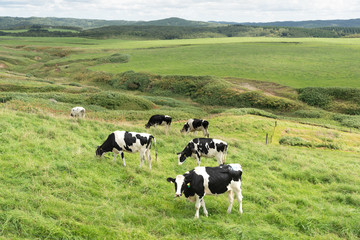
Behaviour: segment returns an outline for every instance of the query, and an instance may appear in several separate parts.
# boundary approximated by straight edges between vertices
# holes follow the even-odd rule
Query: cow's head
[[[146,125],[145,123],[145,128],[148,128],[146,129],[150,128],[150,124],[148,122]]]
[[[187,157],[184,152],[179,152],[181,153],[177,153],[178,157],[178,165],[182,165],[185,161]]]
[[[175,197],[179,197],[183,195],[181,194],[187,189],[185,188],[190,188],[190,180],[188,176],[186,175],[177,175],[176,178],[170,178],[172,177],[167,178],[167,181],[170,182],[174,183],[175,187]]]
[[[104,148],[103,150],[101,146],[98,146],[96,152],[96,156],[101,157],[105,152]]]
[[[183,127],[180,131],[181,133],[185,132],[188,132],[189,128],[189,124],[187,123],[185,123]]]

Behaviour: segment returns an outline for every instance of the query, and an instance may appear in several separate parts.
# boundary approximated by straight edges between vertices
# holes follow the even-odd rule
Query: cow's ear
[[[178,155],[182,154],[181,153],[180,151],[179,153],[175,153]]]
[[[167,179],[168,182],[172,182],[175,183],[175,179],[170,177],[168,178]]]
[[[185,180],[184,181],[186,184],[191,182],[192,180],[192,175],[189,174],[185,174],[187,175],[183,175],[185,176]]]

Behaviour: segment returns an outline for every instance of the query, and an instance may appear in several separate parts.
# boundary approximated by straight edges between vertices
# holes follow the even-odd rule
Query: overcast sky
[[[210,21],[253,22],[289,21],[310,20],[351,19],[360,18],[360,0],[246,0],[139,0],[0,0],[0,16],[25,17],[55,17],[118,20],[136,21],[141,20],[147,21],[152,20],[157,20],[172,17],[177,17],[189,20]]]

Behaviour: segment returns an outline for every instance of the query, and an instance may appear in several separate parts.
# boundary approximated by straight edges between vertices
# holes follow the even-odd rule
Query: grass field
[[[0,203],[1,235],[6,238],[73,238],[172,239],[267,239],[355,239],[360,237],[359,189],[358,160],[358,135],[349,134],[355,141],[348,143],[357,148],[356,152],[351,152],[284,146],[278,144],[264,145],[264,133],[272,130],[273,120],[249,115],[241,116],[219,116],[209,119],[211,124],[210,135],[228,141],[229,145],[228,162],[241,163],[244,170],[242,190],[244,214],[240,215],[236,210],[236,202],[232,214],[226,214],[227,196],[207,196],[205,200],[210,214],[209,219],[201,215],[199,220],[194,220],[194,204],[181,199],[174,199],[173,186],[166,182],[166,178],[182,173],[196,166],[195,160],[190,158],[181,166],[177,166],[176,154],[193,136],[180,135],[181,121],[174,124],[168,137],[159,129],[149,131],[157,137],[159,158],[150,172],[146,164],[140,170],[138,154],[126,154],[127,168],[123,167],[120,161],[112,164],[112,154],[108,154],[104,159],[97,159],[94,155],[96,146],[102,143],[110,132],[119,129],[144,132],[144,121],[134,122],[121,122],[112,124],[91,120],[76,121],[63,117],[40,113],[35,114],[1,108],[1,152],[0,163],[2,167]],[[306,127],[291,122],[279,121],[274,140],[278,139],[287,128],[289,132],[306,131]],[[203,159],[203,165],[215,166],[216,162],[210,159]],[[330,135],[337,135],[320,128],[313,128],[314,131]]]
[[[69,38],[7,38],[1,38],[3,46],[21,46],[26,45],[34,47],[38,46],[47,47],[55,46],[74,52],[59,62],[82,60],[87,60],[113,53],[122,53],[130,55],[130,61],[126,63],[102,64],[89,68],[93,70],[117,73],[129,70],[159,74],[176,75],[209,75],[225,77],[234,77],[252,79],[273,82],[292,87],[321,86],[360,87],[358,79],[360,78],[359,61],[360,39],[308,39],[244,38],[226,38],[155,41],[137,41],[110,39],[104,40]]]
[[[3,65],[0,74],[0,239],[314,239],[360,239],[360,179],[359,172],[360,134],[357,126],[351,128],[341,121],[360,121],[356,116],[346,116],[307,106],[295,112],[280,114],[252,108],[238,108],[199,104],[188,97],[174,94],[158,96],[143,92],[115,89],[104,83],[108,76],[99,74],[95,80],[86,78],[94,76],[85,69],[112,71],[116,73],[129,69],[170,74],[183,74],[196,68],[185,63],[197,64],[198,76],[212,71],[218,74],[226,70],[222,63],[229,62],[228,72],[253,74],[251,78],[258,79],[265,75],[284,82],[279,71],[272,73],[277,66],[289,76],[288,85],[305,84],[299,75],[308,76],[318,86],[335,83],[319,77],[326,72],[340,81],[346,74],[345,67],[354,74],[346,79],[346,83],[356,84],[359,41],[354,39],[293,39],[241,38],[158,41],[135,41],[58,38],[1,38],[0,61]],[[226,163],[240,163],[244,170],[242,185],[244,214],[239,214],[236,200],[231,214],[227,214],[228,200],[226,195],[204,197],[209,214],[207,219],[200,210],[200,219],[194,220],[195,206],[183,198],[174,199],[174,186],[166,181],[166,177],[174,177],[194,168],[197,164],[195,159],[190,158],[181,166],[177,166],[177,155],[191,139],[202,135],[182,135],[179,131],[186,120],[193,117],[204,118],[210,121],[210,137],[225,140],[229,145]],[[123,130],[152,133],[157,139],[158,159],[149,171],[147,163],[139,169],[140,155],[125,153],[127,167],[123,167],[121,161],[112,162],[113,156],[110,152],[101,159],[94,156],[96,148],[115,130]],[[259,81],[249,85],[248,81],[235,78],[226,78],[230,82],[258,91],[267,89],[267,95],[278,93],[297,101],[294,89]],[[170,134],[166,135],[161,127],[148,130],[143,127],[152,114],[170,114],[173,118]],[[130,55],[130,62],[119,64],[103,64],[98,61],[119,52]],[[85,119],[76,120],[69,117],[70,109],[79,104],[87,109]],[[202,165],[217,166],[216,160],[203,158]],[[265,144],[266,134],[271,136],[272,143]],[[246,66],[237,71],[240,62]],[[309,72],[301,73],[299,66]],[[281,41],[301,43],[276,43]],[[257,63],[258,73],[253,71]],[[231,59],[231,50],[235,56]]]

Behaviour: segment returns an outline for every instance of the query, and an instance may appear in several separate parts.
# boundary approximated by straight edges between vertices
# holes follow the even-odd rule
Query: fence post
[[[268,142],[268,133],[266,133],[266,145]]]

